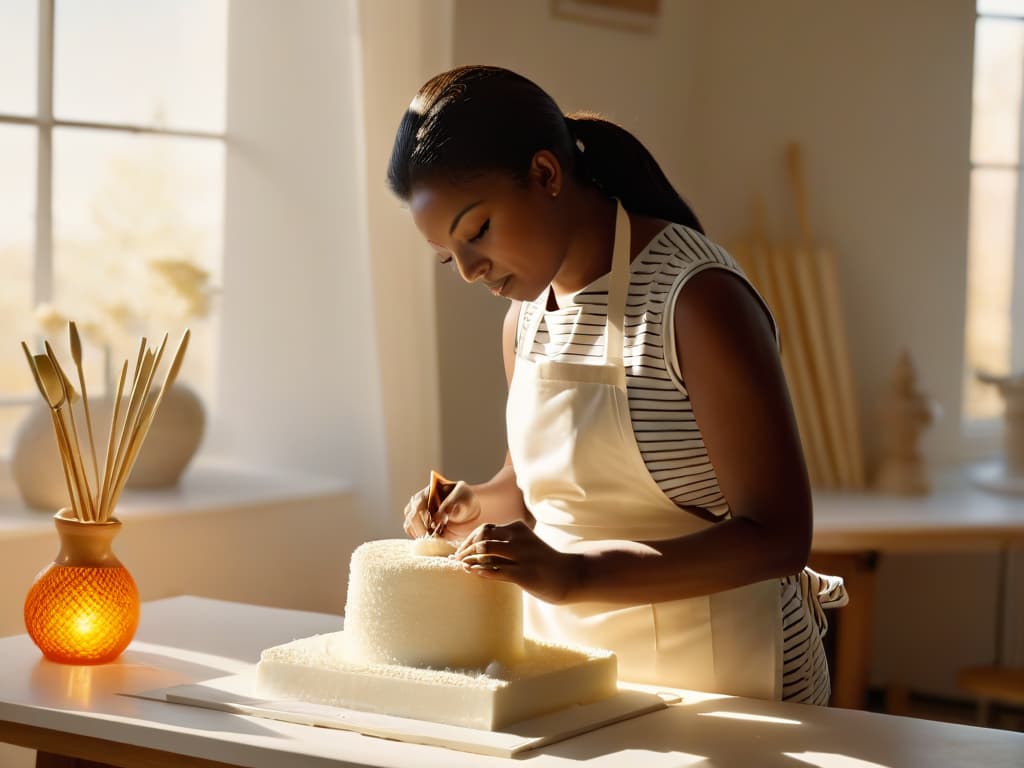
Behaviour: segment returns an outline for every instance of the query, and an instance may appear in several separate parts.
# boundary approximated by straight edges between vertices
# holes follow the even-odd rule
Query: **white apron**
[[[506,414],[509,450],[526,506],[536,519],[535,533],[557,550],[572,551],[576,542],[599,540],[662,540],[691,534],[714,524],[680,508],[664,494],[646,468],[631,425],[622,348],[624,309],[629,277],[629,218],[619,204],[608,300],[607,343],[603,366],[527,359],[543,312],[535,312],[519,343]],[[620,679],[630,681],[768,699],[781,697],[782,639],[779,579],[770,580],[697,598],[634,605],[592,602],[553,606],[527,594],[524,605],[526,633],[551,640],[610,649],[617,653]]]

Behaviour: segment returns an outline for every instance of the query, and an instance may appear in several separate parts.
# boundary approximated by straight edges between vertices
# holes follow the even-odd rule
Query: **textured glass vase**
[[[54,517],[60,541],[60,550],[55,560],[38,574],[27,595],[24,608],[24,618],[28,633],[47,659],[72,664],[101,664],[117,658],[130,642],[137,628],[140,609],[139,595],[134,579],[113,553],[112,542],[122,524],[115,517],[104,523],[80,522],[69,508],[60,510]]]

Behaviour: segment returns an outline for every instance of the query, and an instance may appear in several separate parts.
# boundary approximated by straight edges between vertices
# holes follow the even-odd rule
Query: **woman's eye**
[[[476,243],[486,234],[489,229],[490,224],[490,220],[488,218],[483,224],[477,234],[469,240],[472,243]]]

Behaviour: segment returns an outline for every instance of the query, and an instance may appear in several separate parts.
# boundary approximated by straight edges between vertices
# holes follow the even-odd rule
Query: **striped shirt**
[[[750,285],[739,266],[726,251],[697,232],[674,223],[664,228],[631,263],[623,332],[623,354],[632,427],[646,467],[662,491],[681,508],[712,522],[727,519],[731,514],[708,454],[677,364],[673,334],[673,312],[679,292],[692,277],[707,268],[726,269]],[[827,664],[821,641],[828,626],[821,608],[846,604],[846,594],[841,580],[805,570],[780,581],[780,603],[783,631],[783,700],[826,705],[830,692]],[[522,305],[516,341],[517,347],[524,328],[539,313],[543,313],[529,357],[579,364],[602,364],[605,358],[608,274],[564,298],[559,310],[545,311],[546,296]]]

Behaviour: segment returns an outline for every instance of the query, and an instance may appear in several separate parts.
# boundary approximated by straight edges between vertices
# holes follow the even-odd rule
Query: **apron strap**
[[[607,339],[605,355],[605,363],[623,366],[623,333],[626,298],[629,281],[630,249],[630,222],[627,214],[620,201],[616,200],[617,210],[613,254],[608,294],[607,317]]]

